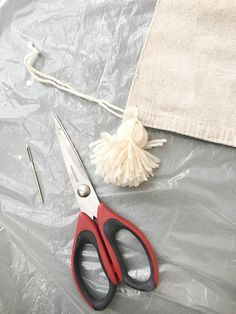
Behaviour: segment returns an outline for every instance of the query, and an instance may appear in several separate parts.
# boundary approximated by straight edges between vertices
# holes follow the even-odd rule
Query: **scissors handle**
[[[158,280],[158,266],[156,257],[153,249],[150,243],[144,234],[133,224],[129,221],[114,212],[109,208],[105,205],[101,203],[99,206],[98,211],[97,223],[104,242],[107,249],[113,265],[116,274],[119,280],[134,288],[138,290],[147,291],[152,291],[157,286]],[[127,230],[133,234],[137,239],[144,249],[146,254],[148,258],[150,269],[150,277],[145,281],[141,281],[133,278],[129,276],[127,268],[124,260],[120,251],[116,240],[116,236],[117,232],[122,229]]]
[[[72,250],[71,261],[72,271],[74,280],[78,290],[85,301],[90,306],[96,310],[103,310],[108,306],[115,294],[117,286],[117,280],[113,268],[109,259],[103,242],[97,226],[95,222],[87,215],[82,212],[79,214],[78,221]],[[83,280],[81,271],[82,253],[84,248],[86,244],[90,244],[94,245],[97,251],[101,265],[109,283],[109,288],[107,293],[104,297],[100,298],[96,298]]]
[[[88,305],[97,310],[103,310],[108,306],[115,294],[117,286],[117,277],[121,281],[136,289],[146,291],[151,291],[157,286],[158,278],[158,265],[155,253],[150,243],[142,232],[137,227],[127,220],[114,212],[105,205],[101,203],[98,208],[98,214],[96,222],[89,217],[89,216],[82,212],[79,215],[72,251],[71,261],[73,277],[78,290]],[[148,258],[150,269],[150,276],[146,281],[142,281],[132,278],[129,274],[116,240],[116,233],[122,229],[128,230],[134,235],[143,247]],[[109,288],[107,294],[101,298],[96,298],[83,280],[81,271],[82,271],[81,263],[83,250],[86,244],[90,244],[94,245],[97,251],[101,265],[109,283]]]

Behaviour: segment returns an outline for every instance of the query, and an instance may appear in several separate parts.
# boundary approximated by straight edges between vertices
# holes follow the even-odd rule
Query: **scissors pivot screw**
[[[77,190],[78,195],[81,197],[87,197],[90,193],[90,188],[89,186],[85,184],[81,184],[81,186],[80,184]]]

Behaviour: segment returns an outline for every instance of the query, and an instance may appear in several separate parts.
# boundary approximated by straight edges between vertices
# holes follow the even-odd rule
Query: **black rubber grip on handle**
[[[113,298],[116,292],[117,286],[112,283],[107,274],[106,269],[100,254],[96,238],[94,234],[91,231],[85,230],[80,232],[77,238],[75,247],[73,260],[74,266],[74,273],[80,292],[85,300],[89,304],[96,310],[100,311],[105,309],[109,304]],[[101,265],[109,283],[109,290],[105,296],[98,299],[90,292],[90,290],[84,281],[81,273],[82,267],[81,263],[82,259],[82,253],[86,244],[90,244],[94,245],[97,251]]]
[[[118,260],[119,265],[122,273],[123,281],[128,285],[136,289],[143,291],[151,291],[155,289],[156,285],[154,273],[154,266],[152,262],[153,258],[151,255],[153,252],[150,253],[141,238],[137,233],[137,230],[133,231],[130,227],[120,221],[116,219],[108,219],[103,226],[103,230],[105,234],[107,239],[110,243],[113,249]],[[132,233],[143,247],[147,256],[149,262],[150,270],[150,274],[149,278],[145,281],[141,281],[131,277],[128,273],[125,263],[119,248],[117,244],[116,235],[118,231],[122,230],[122,229],[126,230]],[[140,231],[140,235],[144,236]],[[136,228],[133,224],[132,227]]]

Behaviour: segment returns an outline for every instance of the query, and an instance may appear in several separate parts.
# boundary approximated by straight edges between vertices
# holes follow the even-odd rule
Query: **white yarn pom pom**
[[[160,159],[145,150],[153,147],[162,146],[166,141],[165,139],[161,139],[150,141],[148,141],[148,133],[138,119],[131,119],[124,121],[118,129],[116,135],[111,135],[105,132],[101,133],[101,139],[89,145],[93,148],[93,154],[91,157],[92,163],[96,164],[96,173],[104,177],[104,181],[112,183],[118,186],[127,186],[131,187],[140,185],[142,182],[147,181],[149,177],[154,175],[153,170],[159,167]]]

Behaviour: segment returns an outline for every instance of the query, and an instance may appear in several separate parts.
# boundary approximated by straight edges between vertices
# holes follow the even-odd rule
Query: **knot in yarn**
[[[124,121],[119,127],[116,134],[118,139],[130,138],[130,139],[133,143],[141,148],[143,148],[147,145],[148,141],[148,134],[147,132],[139,120],[135,119],[129,119],[125,121]]]
[[[109,182],[119,186],[128,186],[130,187],[137,186],[143,182],[148,180],[149,177],[154,175],[153,170],[159,167],[160,159],[145,150],[153,147],[162,146],[166,141],[165,139],[161,139],[150,141],[148,141],[148,133],[139,120],[135,119],[131,119],[124,121],[118,129],[116,134],[112,135],[105,132],[101,133],[101,139],[89,145],[93,148],[93,153],[91,157],[92,163],[96,164],[96,173],[102,176],[105,182]]]

